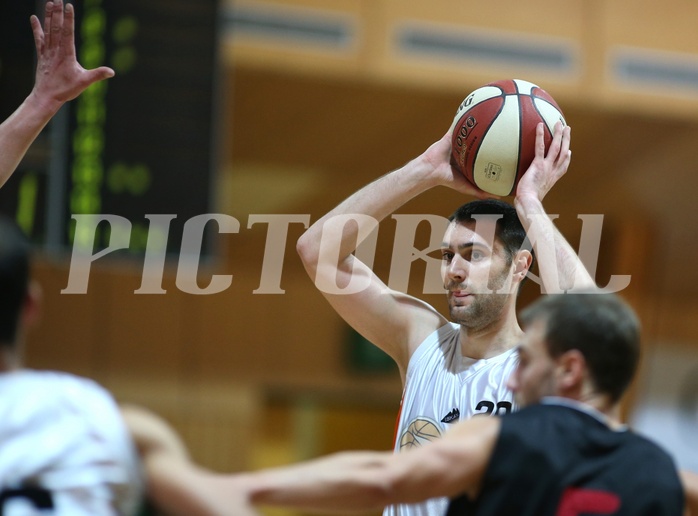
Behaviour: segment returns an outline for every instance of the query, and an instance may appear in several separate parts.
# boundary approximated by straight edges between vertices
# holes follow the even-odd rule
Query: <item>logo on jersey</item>
[[[437,423],[427,418],[422,417],[416,419],[411,422],[403,433],[400,438],[400,450],[406,450],[415,447],[419,447],[440,437],[442,433]]]
[[[458,421],[460,417],[460,412],[458,408],[454,408],[440,421],[443,423],[452,423]]]

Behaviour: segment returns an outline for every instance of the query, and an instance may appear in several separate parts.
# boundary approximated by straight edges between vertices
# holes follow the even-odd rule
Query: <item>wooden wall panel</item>
[[[561,3],[547,0],[536,2],[536,5],[512,1],[473,4],[469,2],[452,3],[446,0],[431,2],[385,0],[377,4],[381,6],[384,21],[383,36],[388,43],[373,72],[381,77],[428,84],[446,89],[459,88],[470,89],[490,81],[505,78],[523,78],[543,85],[552,84],[574,89],[579,79],[581,50],[579,46],[584,27],[583,1]],[[537,51],[554,52],[563,50],[569,53],[573,61],[568,68],[556,70],[545,65],[527,62],[524,49],[530,46]],[[446,48],[429,50],[401,46],[401,31],[407,28],[415,29],[426,38],[446,38],[430,40],[429,44],[445,44]]]
[[[189,321],[183,306],[185,294],[176,289],[162,285],[168,292],[162,295],[148,294],[134,294],[141,284],[140,270],[129,272],[109,269],[102,272],[111,287],[108,301],[98,308],[109,315],[104,324],[101,344],[104,354],[105,380],[108,386],[113,374],[128,375],[134,378],[148,378],[154,381],[159,379],[173,381],[180,377],[185,367],[183,333]]]
[[[318,292],[305,274],[287,275],[283,283],[286,294],[253,294],[259,283],[258,275],[250,274],[248,279],[240,272],[228,296],[207,296],[191,301],[197,324],[196,342],[191,342],[201,373],[218,378],[276,383],[302,378],[332,378],[342,373],[342,330],[344,324]]]
[[[361,67],[361,11],[365,1],[345,0],[329,2],[314,0],[271,0],[262,2],[251,0],[234,1],[230,0],[223,4],[223,10],[231,20],[223,38],[222,54],[225,62],[243,65],[270,67],[304,73],[315,73],[344,75],[358,73]],[[291,31],[283,29],[275,31],[259,30],[259,25],[253,30],[247,30],[244,21],[249,15],[273,26],[279,17],[298,25]],[[346,39],[334,41],[324,38],[328,33],[319,36],[311,34],[315,23],[320,33],[328,27],[330,32],[334,26],[346,31]]]
[[[427,3],[416,0],[383,0],[377,3],[382,4],[387,14],[395,20],[405,19],[420,20],[426,22],[452,23],[485,29],[493,29],[538,35],[578,38],[581,32],[580,24],[585,6],[585,0],[575,0],[561,3],[554,0],[540,0],[524,3],[513,0],[503,0],[496,2],[452,2],[448,0],[433,0]]]
[[[605,39],[609,45],[626,45],[649,49],[698,54],[698,37],[696,37],[696,16],[698,16],[698,5],[690,0],[668,0],[660,3],[650,0],[618,0],[611,2],[604,2],[595,6],[603,11],[605,23]]]
[[[92,376],[96,373],[99,350],[97,344],[101,336],[101,330],[104,320],[109,315],[99,309],[106,296],[105,290],[109,284],[95,277],[87,295],[70,295],[59,292],[67,286],[68,268],[60,261],[37,258],[34,265],[34,277],[42,291],[41,316],[37,326],[31,329],[28,335],[26,358],[31,367],[62,370],[81,375]]]
[[[600,91],[599,99],[607,108],[695,119],[698,114],[698,39],[695,34],[695,21],[698,14],[696,4],[683,0],[674,0],[664,3],[645,1],[622,0],[618,2],[599,2],[598,8],[602,14],[599,18],[602,23],[596,35],[605,50],[603,65],[604,88]]]
[[[261,390],[250,384],[232,381],[164,381],[158,378],[134,378],[127,375],[120,377],[113,376],[110,387],[118,402],[146,407],[163,417],[179,433],[196,462],[217,471],[241,471],[251,467],[254,450],[258,443],[258,430],[264,409],[264,402]]]
[[[697,8],[685,0],[675,0],[668,5],[649,2],[591,0],[559,3],[551,0],[522,3],[511,0],[491,4],[455,3],[444,0],[432,2],[386,0],[327,3],[306,0],[267,2],[249,0],[240,3],[241,9],[271,9],[296,19],[346,15],[350,21],[351,43],[345,47],[297,44],[271,31],[252,36],[230,30],[223,37],[223,58],[228,67],[242,66],[332,77],[341,77],[466,93],[484,83],[507,77],[525,78],[555,92],[557,102],[599,106],[605,109],[695,118],[698,114],[698,44],[693,25]],[[545,62],[545,54],[557,54],[564,63]],[[420,35],[405,43],[405,28]],[[231,13],[238,9],[231,1],[225,8]],[[543,62],[536,60],[535,53],[542,53]],[[668,73],[661,73],[666,65],[670,68]]]

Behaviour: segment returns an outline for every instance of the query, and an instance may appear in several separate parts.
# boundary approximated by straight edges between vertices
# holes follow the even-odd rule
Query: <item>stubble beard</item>
[[[514,399],[520,409],[540,402],[543,398],[555,395],[556,392],[554,379],[552,370],[550,370],[536,383],[537,387],[532,390],[530,388],[522,390],[514,394]]]
[[[502,289],[507,283],[509,272],[505,269],[488,283],[488,288],[493,293],[485,293],[475,294],[469,306],[463,307],[454,305],[452,298],[449,298],[449,308],[451,320],[472,331],[481,330],[489,326],[500,318],[509,299],[511,292]]]
[[[490,325],[494,322],[499,319],[508,300],[509,296],[506,294],[491,294],[481,294],[476,297],[469,306],[463,307],[450,305],[450,313],[452,321],[457,323],[470,330],[480,330]]]

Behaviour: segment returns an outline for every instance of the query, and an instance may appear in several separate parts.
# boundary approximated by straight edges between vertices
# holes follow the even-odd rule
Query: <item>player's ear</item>
[[[514,256],[513,265],[514,263],[514,269],[513,274],[517,278],[520,283],[525,277],[532,264],[533,259],[530,251],[525,249],[520,249]]]
[[[43,294],[41,287],[38,282],[32,280],[29,285],[28,291],[25,299],[23,308],[22,321],[25,327],[30,327],[36,324],[40,318],[41,309]]]
[[[562,354],[557,360],[557,378],[559,387],[566,392],[577,389],[581,387],[586,377],[586,361],[580,350],[572,349]]]

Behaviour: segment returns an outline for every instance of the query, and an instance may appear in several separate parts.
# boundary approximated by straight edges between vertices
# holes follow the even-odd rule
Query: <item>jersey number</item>
[[[505,401],[501,401],[496,404],[496,406],[494,402],[483,400],[478,403],[475,410],[479,412],[479,414],[486,415],[502,415],[510,413],[512,410],[512,403]]]
[[[21,488],[0,490],[0,516],[5,515],[5,505],[8,500],[19,498],[27,500],[32,503],[32,505],[38,509],[53,509],[54,507],[53,500],[50,492],[44,489],[35,487],[25,487]]]
[[[620,499],[616,494],[604,491],[579,488],[567,488],[561,498],[556,516],[577,516],[581,514],[600,515],[610,515],[616,512],[621,505]]]

